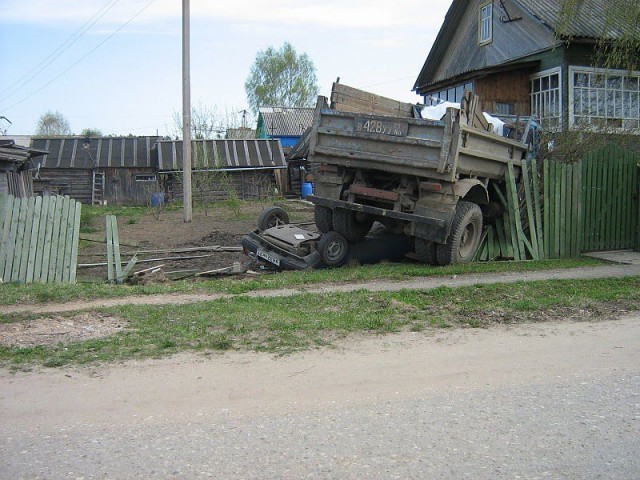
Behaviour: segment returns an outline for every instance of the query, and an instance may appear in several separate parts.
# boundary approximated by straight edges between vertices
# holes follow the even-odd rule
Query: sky
[[[3,60],[0,64],[0,118],[0,134],[29,135],[34,133],[39,118],[46,112],[59,112],[69,121],[72,132],[78,134],[85,128],[99,129],[104,135],[176,135],[175,113],[182,111],[182,1],[175,0],[0,0],[0,42]],[[411,90],[452,0],[273,0],[269,2],[253,0],[190,0],[191,32],[191,106],[217,112],[220,117],[239,117],[238,112],[248,108],[244,84],[257,53],[271,46],[278,49],[286,42],[290,42],[299,54],[306,53],[314,63],[321,95],[330,96],[332,82],[339,76],[341,83],[395,99],[415,103],[421,99]],[[255,127],[255,117],[249,115],[249,126]]]

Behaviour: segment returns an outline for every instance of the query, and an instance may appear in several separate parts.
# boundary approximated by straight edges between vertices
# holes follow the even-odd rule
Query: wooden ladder
[[[105,176],[104,172],[93,171],[92,196],[92,205],[100,205],[104,204],[104,196]]]

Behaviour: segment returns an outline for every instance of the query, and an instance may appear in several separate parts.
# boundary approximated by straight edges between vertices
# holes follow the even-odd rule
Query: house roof
[[[90,138],[87,146],[85,137],[69,136],[65,137],[32,137],[31,147],[45,150],[49,152],[41,161],[41,168],[74,168],[83,169],[106,168],[139,168],[144,167],[153,168],[157,166],[156,156],[153,148],[159,137],[152,136],[138,137],[102,137]]]
[[[300,136],[306,129],[312,125],[313,119],[314,108],[294,107],[260,107],[259,112],[258,125],[262,124],[263,130],[270,136]]]
[[[0,137],[0,161],[15,163],[22,163],[26,162],[31,158],[32,158],[44,155],[48,152],[26,147],[16,144],[14,140],[8,140]]]
[[[278,140],[256,139],[252,140],[192,140],[192,169],[214,169],[218,168],[231,170],[236,169],[268,169],[285,168],[286,164],[281,144]],[[182,141],[159,141],[158,146],[158,163],[160,171],[174,171],[183,169],[182,154]]]
[[[453,0],[422,69],[414,85],[414,90],[420,90],[447,80],[473,72],[478,72],[499,66],[508,67],[517,61],[529,61],[527,57],[554,48],[559,42],[555,36],[555,30],[561,27],[560,8],[558,0],[506,0],[502,2],[510,15],[519,21],[504,22],[499,19],[505,14],[498,2],[494,3],[494,41],[485,47],[477,48],[477,3],[466,0]],[[584,0],[573,19],[564,29],[569,36],[586,39],[595,39],[604,31],[607,0]],[[608,34],[615,35],[615,31]]]

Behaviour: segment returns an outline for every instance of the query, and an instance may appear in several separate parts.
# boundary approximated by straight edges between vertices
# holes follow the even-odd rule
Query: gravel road
[[[311,351],[282,358],[252,353],[227,353],[204,358],[185,355],[157,361],[132,362],[121,365],[13,374],[0,371],[0,479],[204,479],[344,479],[435,478],[512,479],[575,478],[637,479],[640,468],[640,315],[603,322],[553,323],[418,333],[351,339],[336,349]]]

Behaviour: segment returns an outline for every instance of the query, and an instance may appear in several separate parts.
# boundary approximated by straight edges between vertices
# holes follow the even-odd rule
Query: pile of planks
[[[338,111],[365,114],[412,118],[414,115],[414,108],[412,104],[398,101],[385,97],[344,85],[336,82],[332,85],[331,100],[331,108]]]

